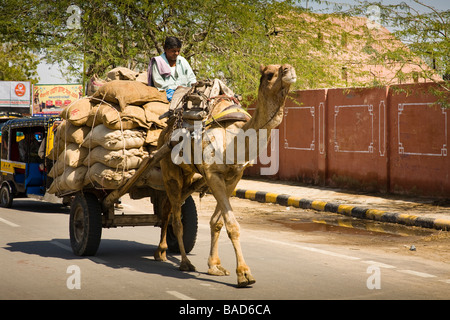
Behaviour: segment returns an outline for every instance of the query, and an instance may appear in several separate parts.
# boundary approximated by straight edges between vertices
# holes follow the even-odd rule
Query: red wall
[[[386,88],[370,88],[368,89],[329,89],[327,96],[327,132],[328,136],[327,143],[327,183],[332,186],[337,186],[369,190],[387,191],[386,123]]]
[[[389,90],[388,99],[390,107],[391,128],[390,168],[390,190],[395,193],[407,193],[431,195],[450,197],[450,182],[449,178],[450,162],[448,151],[448,114],[450,109],[442,108],[431,89],[438,89],[437,85],[428,84],[396,86]],[[449,102],[449,96],[446,101]]]
[[[315,185],[325,185],[358,190],[448,197],[450,189],[450,160],[447,153],[448,137],[448,111],[438,103],[439,99],[432,91],[440,88],[435,84],[415,84],[376,88],[356,88],[309,90],[292,92],[286,102],[283,121],[279,127],[279,172],[271,178],[299,181]],[[246,176],[259,176],[259,164],[246,170]]]
[[[319,90],[299,91],[292,93],[286,102],[283,121],[279,127],[280,147],[280,158],[279,179],[298,180],[309,183],[316,184],[323,182],[325,178],[325,159],[324,155],[325,145],[325,132],[322,127],[325,122],[326,89]]]

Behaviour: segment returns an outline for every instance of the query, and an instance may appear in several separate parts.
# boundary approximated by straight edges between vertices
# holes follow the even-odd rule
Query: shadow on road
[[[36,213],[59,214],[70,214],[70,207],[62,205],[61,203],[54,203],[43,201],[31,199],[14,199],[12,207],[7,209],[2,207],[1,210],[8,210],[28,212]]]
[[[69,239],[53,239],[51,240],[16,242],[8,243],[4,249],[14,252],[21,252],[27,254],[40,256],[46,258],[57,258],[65,260],[73,260],[88,259],[98,264],[115,269],[123,269],[150,274],[156,274],[165,277],[180,279],[196,279],[200,281],[215,283],[233,287],[230,283],[219,281],[220,277],[211,276],[207,280],[203,276],[210,276],[203,272],[183,272],[178,269],[180,261],[179,256],[168,253],[166,262],[162,262],[154,260],[153,255],[158,246],[133,241],[110,239],[102,239],[99,249],[95,256],[87,257],[80,257],[72,253]]]

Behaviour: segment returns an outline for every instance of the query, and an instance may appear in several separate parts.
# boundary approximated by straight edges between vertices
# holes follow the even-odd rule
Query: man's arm
[[[189,86],[191,86],[197,82],[197,80],[195,74],[192,69],[189,63],[186,60],[187,64],[188,75],[187,73],[187,75]]]
[[[190,87],[191,86],[195,83],[197,82],[197,80],[195,74],[188,61],[183,57],[179,57],[182,67],[184,71],[185,78],[187,82],[186,86]]]

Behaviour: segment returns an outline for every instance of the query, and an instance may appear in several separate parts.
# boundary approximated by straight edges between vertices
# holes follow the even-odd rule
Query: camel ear
[[[260,64],[260,72],[262,75],[265,70],[266,68],[267,67],[262,64]]]

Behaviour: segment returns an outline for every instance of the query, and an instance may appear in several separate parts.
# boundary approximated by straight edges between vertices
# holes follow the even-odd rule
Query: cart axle
[[[102,226],[105,228],[110,228],[130,226],[155,226],[159,225],[161,221],[157,215],[153,214],[130,214],[126,215],[122,214],[120,215],[114,215],[114,218],[112,220],[107,218],[104,214],[102,217]]]

